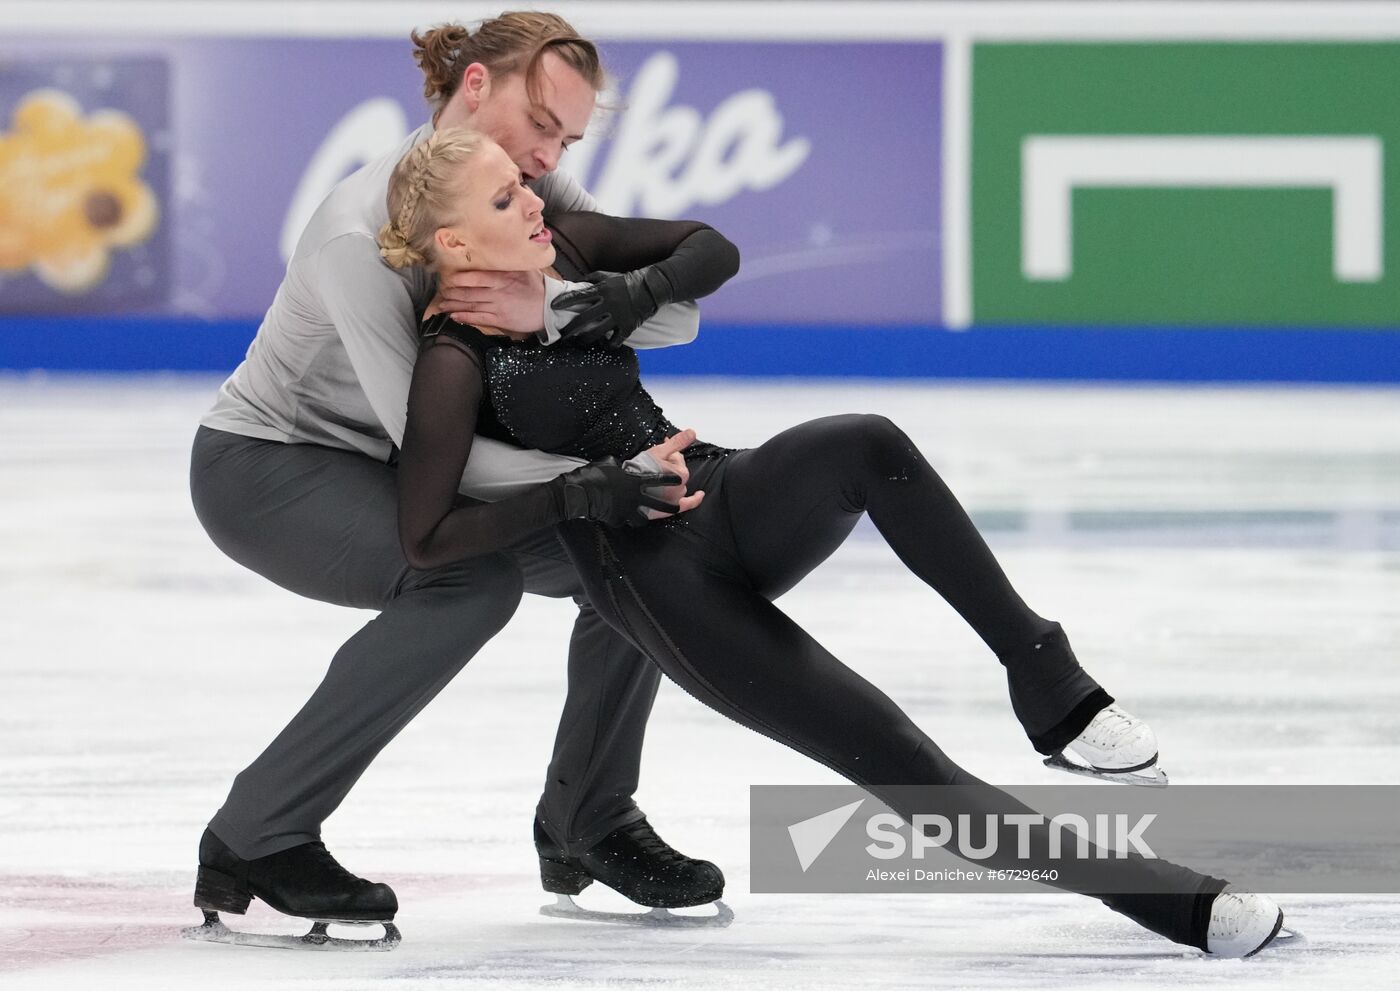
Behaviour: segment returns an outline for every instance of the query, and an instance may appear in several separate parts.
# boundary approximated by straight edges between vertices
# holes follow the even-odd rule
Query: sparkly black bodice
[[[521,471],[541,475],[538,483],[497,501],[464,506],[458,494],[478,434],[525,448],[593,460],[611,456],[628,459],[678,432],[639,382],[637,358],[630,348],[578,347],[563,343],[546,346],[533,339],[521,342],[457,325],[444,315],[426,321],[408,398],[403,446],[398,458],[399,536],[413,567],[429,567],[510,546],[518,538],[563,520],[566,507],[552,478],[559,468],[553,461],[543,473],[532,463]],[[737,270],[738,250],[709,226],[693,222],[614,218],[596,214],[566,214],[550,219],[558,255],[555,268],[572,281],[594,272],[635,271],[646,266],[666,277],[676,300],[696,299],[714,290]],[[683,451],[688,462],[718,456],[725,450],[698,442]]]
[[[422,330],[425,345],[436,337],[448,337],[477,356],[485,383],[476,433],[523,447],[592,460],[610,456],[629,458],[678,432],[639,381],[638,362],[632,348],[546,346],[533,339],[520,341],[504,336],[484,334],[475,328],[458,325],[444,314],[427,321]]]
[[[534,339],[518,340],[459,325],[442,313],[425,322],[420,333],[423,349],[448,341],[476,356],[484,383],[475,433],[526,448],[594,460],[610,456],[629,458],[679,432],[641,384],[636,353],[629,347],[546,345]],[[594,213],[569,213],[546,219],[556,246],[555,268],[566,279],[579,280],[595,269],[624,270],[655,263],[678,289],[675,299],[691,299],[723,281],[724,255],[705,248],[720,236],[698,223],[609,217]],[[727,450],[699,441],[684,452],[688,458],[705,457]]]

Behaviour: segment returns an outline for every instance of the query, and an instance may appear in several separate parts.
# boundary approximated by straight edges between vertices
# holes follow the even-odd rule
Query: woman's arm
[[[693,302],[675,302],[661,308],[627,337],[625,343],[635,349],[654,349],[687,344],[697,339],[700,324],[699,305]],[[580,290],[589,290],[592,284],[585,282],[560,281],[546,276],[545,297],[548,317],[539,338],[547,345],[557,344],[562,338],[564,331],[578,315],[577,311],[562,306],[556,309],[554,305],[559,298]]]
[[[407,423],[398,465],[399,535],[407,562],[416,569],[427,569],[507,547],[522,536],[569,519],[590,519],[614,526],[640,525],[647,521],[641,507],[671,513],[691,508],[700,501],[694,497],[683,498],[678,506],[658,498],[664,488],[678,483],[681,478],[668,472],[631,471],[618,462],[589,463],[497,503],[461,505],[456,490],[472,451],[479,408],[484,392],[483,379],[476,355],[446,339],[424,349],[415,366],[408,399]],[[688,440],[674,438],[652,450],[663,463],[668,444],[677,449],[695,438],[691,432]]]
[[[695,339],[699,329],[699,309],[692,302],[678,302],[663,306],[652,316],[640,324],[628,338],[629,345],[635,348],[659,348],[685,344]],[[545,212],[549,216],[571,212],[585,211],[598,212],[599,206],[595,199],[568,172],[557,170],[541,177],[531,185],[546,202]],[[561,281],[546,277],[542,339],[549,345],[559,340],[563,329],[573,321],[576,314],[567,308],[555,309],[552,304],[559,295],[574,290],[587,288],[587,284]],[[584,266],[579,272],[588,272],[599,266]]]
[[[736,246],[712,227],[697,221],[675,221],[617,217],[591,212],[573,212],[548,216],[548,221],[556,236],[554,245],[582,272],[630,272],[650,267],[664,275],[672,288],[673,301],[695,301],[715,291],[739,271],[740,257]]]
[[[558,297],[552,304],[578,313],[563,335],[584,344],[607,338],[613,345],[619,344],[660,308],[674,302],[690,302],[715,291],[739,270],[738,249],[710,226],[694,221],[663,221],[585,213],[561,214],[550,218],[557,250],[593,283],[592,287]]]
[[[482,372],[475,356],[451,343],[438,343],[423,350],[414,368],[407,402],[407,420],[398,464],[399,534],[407,562],[414,568],[424,569],[500,549],[529,533],[558,522],[563,518],[561,500],[549,483],[535,485],[516,495],[490,504],[458,505],[458,486],[471,453],[483,388]]]

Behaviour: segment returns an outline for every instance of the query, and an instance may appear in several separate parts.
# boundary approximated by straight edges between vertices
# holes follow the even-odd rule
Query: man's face
[[[491,77],[478,107],[471,118],[471,125],[497,142],[529,181],[555,169],[564,150],[583,136],[595,107],[596,93],[588,82],[554,53],[548,52],[541,58],[539,76],[540,103],[534,105],[530,100],[523,71],[504,76]]]

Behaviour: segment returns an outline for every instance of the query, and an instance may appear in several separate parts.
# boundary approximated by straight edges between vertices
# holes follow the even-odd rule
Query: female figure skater
[[[526,336],[449,321],[437,300],[427,308],[399,464],[399,530],[406,557],[417,567],[433,567],[494,549],[540,527],[558,526],[596,607],[688,692],[731,718],[833,768],[910,820],[930,798],[950,821],[964,814],[999,834],[992,867],[1059,866],[1059,887],[1089,894],[1170,939],[1225,956],[1249,956],[1274,939],[1282,924],[1282,912],[1266,897],[1225,891],[1225,882],[1158,859],[1052,858],[1048,828],[1030,827],[1031,863],[1008,855],[1017,842],[1004,816],[1032,811],[958,767],[888,698],[836,659],[771,603],[833,552],[865,511],[908,568],[943,596],[988,643],[1007,668],[1014,708],[1038,747],[1056,751],[1111,701],[1078,664],[1059,625],[1036,615],[1018,596],[956,499],[908,438],[890,420],[866,415],[833,416],[799,425],[750,450],[734,451],[695,441],[670,423],[640,384],[632,351],[603,345],[547,350]],[[696,298],[715,288],[737,268],[737,251],[717,265],[713,231],[700,224],[630,221],[583,213],[542,219],[542,205],[506,154],[477,133],[447,131],[406,154],[392,175],[380,246],[390,266],[433,266],[441,273],[468,266],[510,270],[554,265],[566,275],[609,269],[628,271],[605,304],[612,309],[650,309],[673,298]],[[489,506],[461,506],[455,492],[477,434],[588,459],[593,463]],[[620,463],[658,444],[665,472],[636,475]],[[563,893],[576,878],[562,862],[548,879]],[[646,524],[637,507],[678,514]],[[934,794],[935,785],[968,785]]]

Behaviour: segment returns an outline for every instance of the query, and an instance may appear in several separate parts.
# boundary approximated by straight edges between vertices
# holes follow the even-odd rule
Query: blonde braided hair
[[[430,264],[435,258],[435,236],[438,229],[450,222],[454,198],[461,188],[460,169],[483,146],[485,139],[480,133],[460,128],[451,128],[438,131],[408,151],[396,166],[390,178],[387,196],[389,221],[382,226],[377,237],[381,257],[394,269]]]

